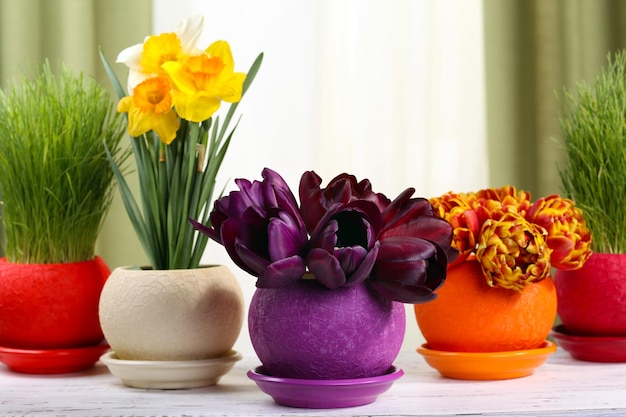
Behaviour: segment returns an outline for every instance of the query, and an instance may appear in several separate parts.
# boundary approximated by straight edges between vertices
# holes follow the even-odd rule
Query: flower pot
[[[570,334],[585,336],[626,336],[626,271],[626,254],[593,253],[583,267],[577,270],[567,271],[557,271],[555,275],[555,282],[558,300],[558,314],[563,325]]]
[[[177,361],[204,360],[229,355],[242,327],[244,306],[242,291],[236,278],[226,266],[211,266],[194,269],[171,270],[133,269],[126,267],[115,268],[102,291],[99,310],[100,320],[105,337],[118,359],[123,360],[162,361]]]
[[[100,343],[104,337],[98,321],[98,302],[102,288],[110,272],[107,266],[101,258],[97,257],[90,261],[54,264],[24,264],[7,262],[6,258],[0,259],[0,346],[24,349],[61,349],[92,346]]]
[[[303,279],[291,285],[275,289],[256,289],[249,308],[249,330],[252,344],[263,365],[269,374],[276,377],[306,379],[344,379],[363,378],[382,375],[389,370],[401,347],[405,330],[405,312],[403,304],[385,299],[372,292],[366,284],[362,284],[330,290],[313,280]]]
[[[415,314],[418,325],[430,349],[457,352],[504,352],[541,348],[544,344],[556,317],[557,299],[553,281],[550,277],[526,286],[521,292],[495,287],[488,287],[479,264],[476,260],[467,260],[449,268],[445,284],[437,291],[438,297],[432,302],[415,306]]]

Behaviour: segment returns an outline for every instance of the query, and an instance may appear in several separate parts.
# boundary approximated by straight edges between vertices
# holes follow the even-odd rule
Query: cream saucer
[[[119,359],[113,351],[103,354],[100,359],[108,368],[111,373],[122,380],[123,384],[130,387],[148,389],[188,389],[217,384],[222,376],[231,370],[236,362],[242,359],[242,354],[233,350],[226,356],[212,359],[183,361],[159,361],[125,360]]]

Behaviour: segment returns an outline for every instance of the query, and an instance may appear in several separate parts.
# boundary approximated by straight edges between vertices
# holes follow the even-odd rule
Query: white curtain
[[[418,196],[431,197],[450,190],[468,191],[487,186],[487,162],[483,68],[482,1],[478,0],[183,0],[154,0],[154,33],[173,31],[179,21],[193,14],[205,15],[205,43],[219,39],[228,39],[234,54],[236,70],[245,72],[259,52],[265,52],[264,62],[257,78],[240,106],[242,118],[218,179],[218,187],[234,188],[233,177],[257,179],[265,166],[280,173],[296,192],[300,176],[304,170],[314,170],[327,182],[342,171],[370,179],[374,189],[392,198],[407,187],[414,187]],[[407,332],[405,348],[414,349],[422,340],[416,325],[411,306],[407,306]],[[213,244],[204,256],[207,263],[230,263],[223,249]],[[241,281],[248,302],[254,290],[253,279],[232,266]],[[245,327],[235,349],[252,351]]]

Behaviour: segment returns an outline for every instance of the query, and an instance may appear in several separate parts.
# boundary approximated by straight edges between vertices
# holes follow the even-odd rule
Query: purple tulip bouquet
[[[330,290],[368,281],[373,290],[389,300],[416,304],[432,301],[436,296],[435,292],[445,281],[447,264],[455,259],[458,252],[451,246],[453,233],[452,226],[446,221],[438,217],[427,199],[412,197],[415,190],[409,187],[392,201],[380,193],[373,192],[368,179],[357,182],[356,177],[344,173],[334,178],[325,188],[321,188],[322,179],[313,170],[302,174],[299,187],[300,207],[289,187],[279,174],[267,168],[262,171],[263,181],[235,180],[240,191],[234,191],[216,201],[210,216],[211,227],[190,219],[194,227],[225,247],[229,255],[240,268],[258,278],[256,284],[258,288],[279,288],[309,276]]]

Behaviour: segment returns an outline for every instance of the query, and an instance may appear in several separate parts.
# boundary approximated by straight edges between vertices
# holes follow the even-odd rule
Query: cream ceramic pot
[[[125,267],[116,268],[109,277],[102,291],[99,306],[100,323],[106,340],[119,359],[128,360],[193,360],[213,358],[229,354],[241,331],[244,314],[244,303],[241,288],[232,272],[226,266],[209,266],[195,269],[172,270],[133,269]]]

